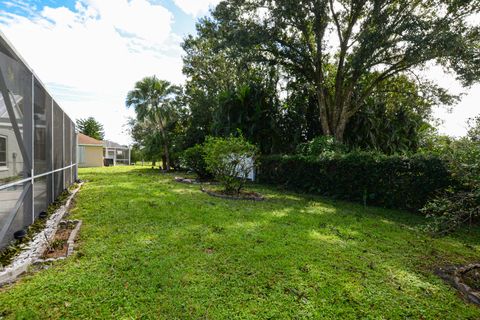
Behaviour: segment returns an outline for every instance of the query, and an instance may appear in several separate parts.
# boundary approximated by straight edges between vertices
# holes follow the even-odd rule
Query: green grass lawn
[[[265,187],[253,187],[269,198],[264,202],[233,201],[214,198],[200,192],[199,187],[174,183],[172,175],[164,175],[144,167],[116,167],[110,168],[80,170],[80,177],[88,180],[78,196],[73,218],[84,220],[80,236],[80,247],[77,253],[66,261],[56,263],[49,269],[28,275],[11,287],[2,289],[0,293],[0,314],[7,318],[46,318],[183,319],[360,319],[480,319],[480,309],[461,300],[457,293],[432,273],[435,267],[447,264],[467,263],[480,260],[480,230],[463,230],[447,238],[433,239],[416,228],[425,222],[423,218],[410,213],[363,206],[284,192]]]

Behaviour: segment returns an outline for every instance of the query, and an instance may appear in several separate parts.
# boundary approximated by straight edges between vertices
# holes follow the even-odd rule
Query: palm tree
[[[136,83],[134,89],[128,93],[126,100],[127,107],[134,107],[138,121],[150,124],[154,129],[159,131],[162,137],[163,143],[163,149],[166,165],[166,170],[170,170],[170,157],[166,131],[166,127],[173,114],[173,100],[178,92],[179,88],[173,85],[168,81],[160,80],[154,77],[147,77]]]

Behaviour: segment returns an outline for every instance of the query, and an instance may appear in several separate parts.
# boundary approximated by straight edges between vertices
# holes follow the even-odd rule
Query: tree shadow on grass
[[[192,219],[187,223],[171,228],[166,236],[158,239],[158,243],[167,243],[183,268],[167,270],[168,277],[175,283],[170,291],[171,299],[190,299],[198,301],[210,297],[207,292],[217,292],[216,299],[227,305],[230,299],[237,299],[242,302],[261,299],[263,304],[278,308],[304,308],[297,300],[320,307],[323,299],[359,316],[367,316],[371,308],[394,308],[401,306],[409,310],[406,314],[400,309],[397,316],[419,316],[422,310],[432,308],[430,298],[434,295],[440,296],[445,309],[438,305],[432,307],[441,315],[447,314],[452,306],[450,299],[457,299],[441,282],[418,270],[424,256],[432,246],[416,241],[407,241],[412,236],[386,222],[386,226],[379,224],[376,232],[362,233],[362,227],[351,227],[359,221],[337,220],[335,210],[327,210],[313,217],[308,207],[296,206],[292,209],[255,208],[257,212],[219,215],[221,210],[210,210],[211,219],[201,207],[197,212],[201,219]],[[455,301],[455,308],[466,308],[461,301]],[[218,207],[232,207],[218,202]],[[201,291],[199,297],[191,293]],[[138,246],[144,241],[143,236]],[[199,312],[206,311],[199,307]],[[388,233],[389,238],[382,237]],[[234,305],[230,311],[236,310]]]
[[[217,219],[214,226],[206,224],[193,224],[172,231],[170,241],[174,241],[176,250],[186,243],[192,244],[203,271],[212,280],[207,286],[217,286],[234,287],[243,294],[254,290],[259,286],[266,288],[260,292],[273,304],[273,299],[278,299],[291,306],[289,298],[310,300],[316,306],[322,305],[317,296],[323,292],[322,299],[338,304],[360,316],[367,316],[370,308],[389,308],[393,310],[400,306],[411,311],[405,315],[402,310],[396,310],[398,316],[418,316],[426,308],[444,315],[449,313],[449,308],[442,309],[442,304],[464,309],[463,302],[457,299],[454,292],[433,276],[429,268],[443,258],[451,262],[451,257],[457,262],[478,257],[475,252],[469,257],[450,255],[455,249],[456,243],[445,243],[441,245],[429,243],[427,239],[414,239],[416,235],[385,222],[379,223],[364,221],[360,226],[358,221],[345,219],[339,220],[334,216],[338,214],[334,209],[314,218],[308,210],[286,209],[282,214],[260,211],[255,218],[240,215],[232,219]],[[432,295],[441,296],[442,303],[432,308]],[[210,259],[208,252],[219,258]],[[224,299],[230,298],[225,294]]]

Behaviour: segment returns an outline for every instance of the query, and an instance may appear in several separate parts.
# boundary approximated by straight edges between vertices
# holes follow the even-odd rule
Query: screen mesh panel
[[[28,163],[24,163],[26,158],[31,157],[32,141],[31,133],[32,111],[31,97],[32,93],[32,76],[26,68],[16,61],[0,52],[0,71],[6,86],[0,95],[0,136],[3,142],[0,150],[2,161],[0,169],[0,186],[17,180],[22,180],[30,175]],[[16,126],[19,131],[14,131]]]
[[[70,186],[76,176],[76,166],[71,167],[76,161],[76,135],[74,123],[63,111],[47,92],[40,80],[34,77],[33,73],[9,45],[0,32],[0,160],[0,250],[12,241],[14,232],[27,228],[64,190]]]
[[[0,207],[0,222],[2,227],[7,226],[7,232],[4,238],[0,240],[0,246],[3,247],[13,240],[13,236],[14,232],[18,231],[30,224],[29,217],[31,220],[31,215],[25,209],[29,206],[24,206],[23,203],[28,203],[28,196],[24,195],[24,190],[28,188],[26,191],[30,190],[28,184],[20,184],[0,191],[0,202],[3,204]],[[11,215],[15,215],[13,221],[7,225],[7,220]],[[14,211],[17,206],[18,210]],[[22,195],[24,200],[22,202]]]
[[[64,180],[63,170],[54,173],[54,197],[55,199],[63,192],[64,188]]]
[[[45,173],[51,170],[51,157],[50,153],[51,137],[51,131],[49,127],[51,123],[51,109],[52,99],[41,85],[37,79],[35,79],[34,94],[34,171],[36,175]]]
[[[47,210],[48,202],[48,192],[47,182],[48,178],[46,176],[44,177],[38,178],[34,180],[34,215],[36,219],[40,213],[40,212],[45,211]]]

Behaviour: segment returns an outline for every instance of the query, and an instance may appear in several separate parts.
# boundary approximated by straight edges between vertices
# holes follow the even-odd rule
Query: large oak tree
[[[221,39],[219,49],[229,52],[232,56],[241,54],[260,64],[281,66],[286,77],[306,84],[315,94],[323,134],[335,136],[339,141],[343,141],[345,129],[349,121],[358,111],[364,102],[381,83],[400,74],[411,75],[432,62],[443,66],[445,70],[454,74],[467,87],[480,78],[480,34],[478,22],[480,0],[355,0],[227,0],[220,3],[212,13],[215,33]]]

